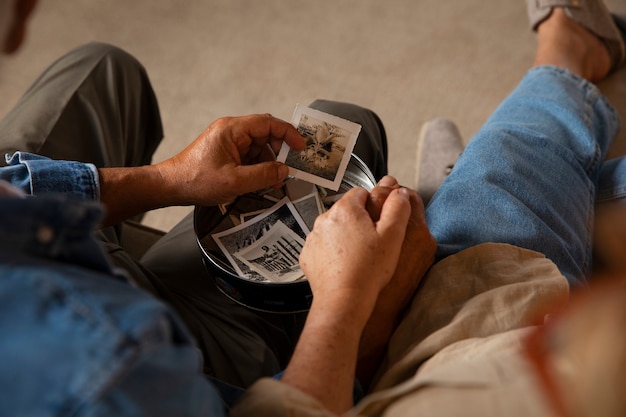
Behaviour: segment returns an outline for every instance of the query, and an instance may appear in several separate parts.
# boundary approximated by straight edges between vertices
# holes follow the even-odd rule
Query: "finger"
[[[409,219],[409,223],[408,227],[419,228],[427,228],[425,214],[425,210],[424,206],[423,201],[417,192],[413,190],[406,190],[409,192],[411,207],[411,214]]]
[[[234,177],[232,181],[234,192],[240,195],[273,186],[285,180],[289,172],[289,168],[285,165],[279,162],[265,162],[252,165],[243,165],[234,167],[233,172]]]
[[[370,216],[374,222],[378,221],[384,203],[392,190],[399,187],[398,181],[393,176],[384,176],[372,190],[368,199],[366,207]]]
[[[332,207],[339,206],[346,206],[357,207],[365,210],[366,205],[369,194],[364,188],[356,187],[351,189],[342,196]]]
[[[269,144],[274,152],[278,153],[283,142],[288,144],[291,148],[298,149],[304,149],[305,145],[305,140],[300,134],[294,126],[287,122],[274,117],[268,114],[258,115],[243,116],[248,135],[256,145],[260,145]]]
[[[255,145],[248,151],[247,156],[243,160],[243,164],[249,165],[251,164],[263,162],[274,161],[276,160],[276,155],[268,144],[259,147]]]
[[[399,185],[398,181],[393,177],[388,175],[386,175],[380,180],[376,186],[379,187],[397,188]]]
[[[393,190],[391,188],[376,186],[370,193],[366,203],[366,209],[372,220],[372,221],[376,222],[380,219],[380,215],[385,201]]]
[[[406,188],[400,188],[392,191],[383,206],[380,218],[376,225],[377,231],[382,238],[393,244],[393,249],[396,249],[399,257],[400,248],[402,244],[411,212],[410,193]]]

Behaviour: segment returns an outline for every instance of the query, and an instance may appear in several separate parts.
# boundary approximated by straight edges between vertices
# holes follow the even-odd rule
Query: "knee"
[[[81,62],[89,66],[96,67],[98,64],[105,63],[114,67],[126,70],[131,70],[145,72],[145,70],[141,63],[132,55],[119,47],[103,42],[93,41],[79,46],[68,54],[68,58],[72,58],[76,62]]]
[[[116,53],[128,54],[120,48],[111,44],[103,42],[95,41],[91,41],[80,46],[76,48],[76,51],[82,52],[89,56],[93,54],[98,55],[105,55],[109,53],[117,54]]]
[[[317,99],[311,103],[309,107],[349,120],[357,122],[366,115],[369,118],[376,113],[371,110],[351,103],[327,100],[323,99]]]

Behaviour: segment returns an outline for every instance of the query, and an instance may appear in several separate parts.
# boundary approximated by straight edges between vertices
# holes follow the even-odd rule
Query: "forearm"
[[[153,165],[124,168],[102,168],[98,169],[100,186],[100,201],[104,205],[106,212],[103,222],[103,226],[113,225],[139,214],[158,208],[174,205],[179,205],[183,203],[178,201],[175,193],[169,189],[166,183],[161,176],[157,166]]]
[[[389,340],[399,321],[400,313],[399,309],[392,310],[380,302],[380,295],[379,302],[374,310],[361,335],[357,360],[356,376],[363,387],[366,391],[370,388],[372,380],[380,365],[387,348]],[[397,304],[400,304],[399,299]]]
[[[308,316],[307,321],[292,358],[284,374],[282,381],[299,389],[317,399],[332,412],[340,414],[351,408],[352,404],[356,364],[361,334],[375,303],[376,296],[364,297],[362,293],[358,298],[346,297],[341,300],[332,301],[320,296],[318,302],[314,301]]]

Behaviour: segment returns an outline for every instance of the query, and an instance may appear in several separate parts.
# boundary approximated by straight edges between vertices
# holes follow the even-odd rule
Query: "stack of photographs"
[[[300,151],[291,149],[285,144],[276,159],[290,166],[290,178],[282,189],[269,189],[241,196],[234,203],[220,207],[224,219],[211,236],[232,267],[240,277],[257,282],[285,283],[305,279],[298,260],[308,234],[312,229],[316,218],[342,196],[344,190],[339,189],[361,126],[351,122],[307,107],[297,106],[291,121],[306,140],[306,148]]]

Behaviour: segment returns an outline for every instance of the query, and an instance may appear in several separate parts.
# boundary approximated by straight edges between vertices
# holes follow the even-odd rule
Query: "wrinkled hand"
[[[168,190],[175,192],[181,205],[195,204],[207,206],[231,202],[236,196],[272,186],[279,187],[288,174],[288,167],[274,160],[283,142],[296,149],[303,149],[306,143],[293,125],[266,114],[217,119],[191,144],[179,154],[157,165]]]
[[[425,217],[423,202],[416,192],[408,190],[411,206],[411,212],[402,246],[400,258],[395,272],[390,282],[384,289],[379,299],[377,308],[385,306],[391,310],[403,310],[411,299],[423,276],[433,263],[437,245],[435,239],[429,232]],[[367,207],[371,217],[375,219],[380,215],[383,205],[391,192],[399,187],[395,178],[388,176],[383,178],[370,194]]]
[[[357,375],[361,383],[366,387],[370,384],[372,376],[378,367],[386,348],[387,344],[403,313],[410,302],[421,280],[433,262],[436,249],[436,241],[429,231],[425,219],[423,202],[416,192],[408,190],[411,207],[411,213],[404,236],[399,260],[392,278],[379,295],[374,310],[363,331],[360,344],[357,371]],[[373,219],[377,219],[386,201],[394,190],[398,189],[399,183],[392,177],[388,176],[383,178],[370,194],[367,204],[368,212]]]
[[[317,218],[312,231],[308,236],[300,258],[300,264],[310,283],[314,297],[304,328],[290,362],[283,376],[282,381],[311,395],[333,413],[342,414],[352,406],[352,391],[363,332],[382,290],[388,287],[397,266],[405,236],[412,213],[412,193],[406,189],[387,187],[387,192],[383,199],[376,197],[376,189],[371,194],[360,188],[352,189],[327,212]]]
[[[312,232],[308,235],[305,246],[300,257],[300,264],[308,279],[315,297],[322,300],[329,305],[333,300],[350,302],[346,306],[362,305],[368,301],[375,303],[378,294],[388,283],[395,271],[411,210],[408,192],[404,189],[393,190],[383,204],[378,218],[374,221],[365,208],[370,194],[360,187],[351,190],[327,212],[317,218]]]

